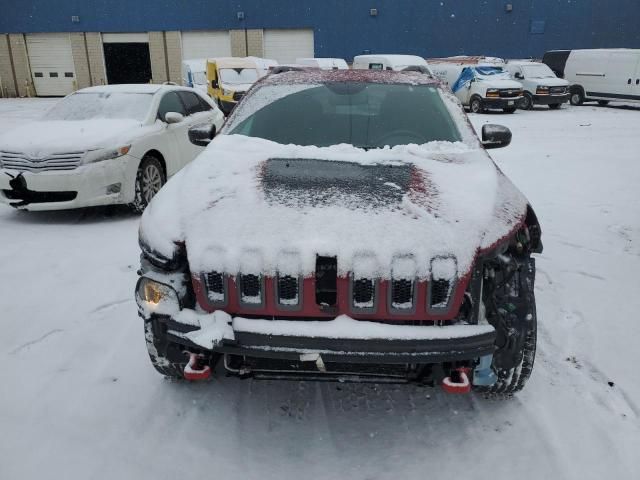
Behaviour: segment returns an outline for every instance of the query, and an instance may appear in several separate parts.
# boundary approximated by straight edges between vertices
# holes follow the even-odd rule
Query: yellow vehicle
[[[207,67],[208,93],[210,97],[214,99],[220,108],[225,114],[229,114],[236,104],[259,77],[259,73],[255,61],[245,58],[238,58],[229,57],[225,58],[216,58],[207,60]]]

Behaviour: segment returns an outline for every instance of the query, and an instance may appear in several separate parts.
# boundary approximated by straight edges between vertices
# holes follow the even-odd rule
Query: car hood
[[[509,89],[522,89],[522,84],[518,82],[513,80],[501,79],[485,79],[484,82],[488,84],[488,88]]]
[[[479,146],[472,148],[463,143],[433,142],[422,146],[412,145],[366,151],[347,145],[323,148],[282,145],[264,140],[234,135],[221,135],[193,162],[172,178],[153,200],[141,219],[141,240],[154,251],[166,257],[173,256],[177,242],[185,245],[192,272],[222,271],[231,274],[253,271],[270,275],[289,269],[308,276],[315,270],[316,255],[337,256],[339,275],[344,275],[365,264],[380,278],[388,277],[395,258],[410,257],[420,278],[427,278],[431,259],[438,257],[455,257],[459,276],[469,271],[479,250],[489,248],[521,225],[526,211],[527,201]]]
[[[531,77],[527,79],[527,80],[538,85],[546,86],[550,87],[554,87],[558,86],[565,87],[569,85],[569,82],[563,79],[555,78],[535,78]]]
[[[111,148],[130,143],[132,138],[138,134],[142,124],[137,120],[119,119],[95,119],[80,121],[34,121],[18,127],[0,136],[0,151],[40,154],[45,153],[59,153],[76,152],[99,148]]]

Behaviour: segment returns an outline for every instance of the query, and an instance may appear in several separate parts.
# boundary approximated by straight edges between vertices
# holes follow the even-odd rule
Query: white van
[[[552,51],[545,53],[543,61],[561,77],[569,82],[571,95],[570,99],[571,105],[580,105],[586,101],[597,101],[602,105],[607,105],[611,101],[640,102],[640,49],[594,49],[590,50],[574,50]]]
[[[566,80],[557,78],[554,72],[546,65],[542,63],[530,61],[508,61],[504,68],[513,76],[513,78],[522,84],[524,90],[523,97],[520,103],[520,108],[526,110],[530,110],[536,105],[547,105],[551,109],[559,109],[561,105],[569,100],[569,84]]]
[[[256,65],[258,72],[260,78],[261,78],[268,74],[271,68],[278,66],[278,62],[275,60],[251,56],[246,57],[246,58],[253,61]]]
[[[322,70],[346,70],[350,68],[344,59],[336,58],[296,58],[296,64],[314,67],[318,68]]]
[[[433,74],[449,87],[465,107],[469,107],[470,111],[474,113],[481,113],[488,109],[500,109],[507,113],[514,113],[521,102],[523,94],[523,88],[521,84],[511,79],[511,75],[504,69],[504,65],[497,63],[476,63],[476,59],[467,59],[459,57],[429,60],[429,64]]]
[[[430,72],[429,66],[427,62],[424,58],[418,56],[410,55],[380,54],[376,55],[363,55],[355,56],[352,67],[354,69],[390,70],[401,71],[409,67],[424,67]]]
[[[194,59],[190,60],[184,60],[182,63],[182,85],[198,89],[206,94],[208,82],[207,83],[206,69],[207,59]]]

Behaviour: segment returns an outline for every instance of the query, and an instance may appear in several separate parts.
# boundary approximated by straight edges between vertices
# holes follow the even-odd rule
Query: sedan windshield
[[[220,78],[222,83],[231,84],[246,84],[253,83],[258,80],[258,74],[257,69],[249,68],[222,68],[220,71]]]
[[[349,144],[366,149],[409,144],[422,144],[434,141],[461,141],[461,136],[436,87],[426,85],[347,83],[315,85],[285,96],[279,95],[276,90],[289,87],[277,86],[262,87],[245,100],[242,110],[256,111],[247,117],[240,117],[237,126],[232,119],[228,133],[262,138],[283,144],[291,144],[322,147],[339,144]],[[271,98],[278,99],[263,106]]]
[[[101,119],[132,119],[140,121],[144,120],[149,110],[154,94],[138,93],[106,92],[78,92],[67,97],[55,105],[45,116],[44,120],[78,120]]]
[[[525,78],[557,78],[553,72],[547,65],[543,64],[538,64],[536,65],[532,65],[522,66],[522,68]]]

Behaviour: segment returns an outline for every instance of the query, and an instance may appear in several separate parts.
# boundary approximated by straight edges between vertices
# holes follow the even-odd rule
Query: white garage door
[[[70,38],[69,34],[59,33],[48,33],[46,34],[27,34],[26,38],[29,61],[34,85],[37,96],[62,96],[71,93],[74,88],[75,73]]]
[[[297,58],[314,57],[314,35],[312,29],[270,30],[264,30],[264,58],[274,59],[281,63],[294,63]]]
[[[190,32],[182,32],[182,48],[183,60],[189,60],[205,58],[224,57],[231,57],[231,50],[230,37],[228,31],[192,31]]]

